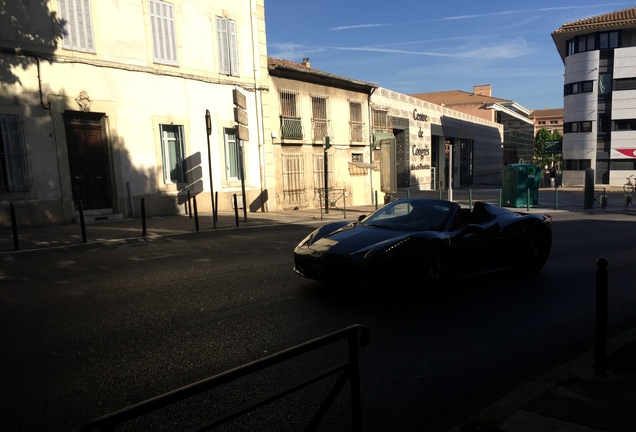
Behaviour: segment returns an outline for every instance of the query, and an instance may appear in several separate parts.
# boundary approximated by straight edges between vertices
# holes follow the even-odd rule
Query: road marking
[[[138,256],[129,257],[128,259],[132,261],[143,261],[159,259],[175,257],[176,256],[180,256],[198,253],[202,252],[198,250],[194,250],[192,251],[177,253],[169,253],[171,252],[156,255],[142,256],[144,257]]]

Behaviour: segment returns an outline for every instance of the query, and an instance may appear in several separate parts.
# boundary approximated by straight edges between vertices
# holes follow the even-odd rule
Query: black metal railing
[[[258,360],[191,384],[90,421],[79,428],[77,432],[94,431],[115,431],[115,427],[157,411],[232,382],[330,344],[346,339],[348,348],[347,359],[281,389],[277,389],[267,396],[247,403],[195,427],[192,431],[202,431],[209,430],[235,419],[319,381],[341,372],[335,384],[305,430],[315,431],[348,380],[350,384],[352,419],[352,430],[357,432],[362,430],[361,400],[358,349],[368,344],[370,336],[368,328],[360,324],[356,324],[287,349]]]

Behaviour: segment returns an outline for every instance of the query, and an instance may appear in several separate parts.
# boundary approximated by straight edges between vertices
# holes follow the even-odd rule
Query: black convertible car
[[[362,216],[356,224],[343,221],[330,223],[312,232],[294,250],[295,270],[298,274],[311,279],[361,285],[365,285],[405,279],[425,287],[439,285],[448,279],[508,268],[516,268],[521,272],[536,272],[542,269],[549,256],[552,240],[551,217],[543,215],[518,212],[481,202],[475,202],[472,209],[461,208],[457,203],[443,200],[416,198],[407,198],[393,201],[366,217]]]

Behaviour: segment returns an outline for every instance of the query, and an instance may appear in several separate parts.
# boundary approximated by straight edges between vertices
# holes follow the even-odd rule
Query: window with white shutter
[[[219,61],[219,72],[226,75],[239,76],[238,67],[238,56],[237,33],[236,25],[235,21],[225,18],[216,16],[216,18]]]
[[[95,52],[90,4],[90,0],[59,0],[58,3],[60,17],[60,21],[62,26],[62,47],[65,49],[93,53]]]
[[[154,62],[158,63],[178,66],[176,44],[176,36],[173,4],[160,0],[149,0],[149,9],[153,42],[153,50]]]

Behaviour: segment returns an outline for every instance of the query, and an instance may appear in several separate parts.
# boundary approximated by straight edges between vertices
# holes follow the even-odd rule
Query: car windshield
[[[383,207],[362,221],[361,225],[409,231],[438,231],[444,228],[452,213],[453,203],[440,200],[428,199],[404,199],[395,201]]]

